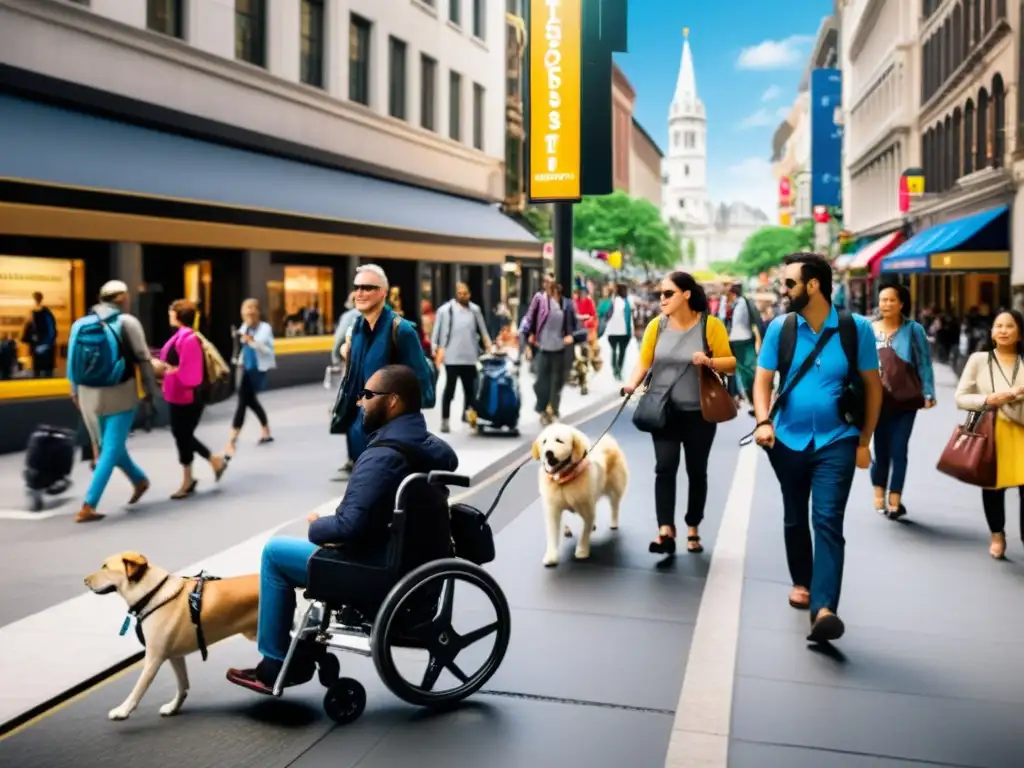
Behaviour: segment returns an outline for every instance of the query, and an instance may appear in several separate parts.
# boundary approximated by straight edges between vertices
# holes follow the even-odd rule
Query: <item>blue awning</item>
[[[954,220],[925,229],[903,244],[883,260],[881,267],[882,272],[921,272],[945,266],[941,262],[962,266],[962,260],[944,259],[947,255],[960,253],[964,254],[973,253],[985,254],[983,261],[988,265],[995,263],[993,257],[1001,263],[1003,254],[1008,258],[1009,244],[1009,206],[1001,206],[963,218]],[[979,265],[979,269],[996,267]]]
[[[540,245],[532,234],[493,205],[420,188],[158,131],[0,94],[0,179],[25,181],[293,215],[477,241],[494,241],[540,252]]]

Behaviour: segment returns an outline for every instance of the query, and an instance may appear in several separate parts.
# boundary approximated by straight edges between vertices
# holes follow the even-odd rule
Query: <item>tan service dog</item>
[[[85,578],[85,585],[96,594],[118,593],[127,603],[130,612],[142,603],[135,618],[141,624],[146,646],[142,672],[128,699],[107,714],[111,720],[125,720],[134,711],[150,686],[164,661],[170,661],[176,679],[177,689],[174,698],[159,709],[161,715],[168,716],[178,713],[187,696],[189,687],[185,656],[199,650],[197,631],[190,614],[189,595],[195,585],[195,579],[179,577],[149,563],[145,557],[135,552],[123,552],[105,559],[101,569]],[[257,630],[259,586],[258,574],[204,582],[200,620],[206,645],[210,645],[238,634],[255,641]]]
[[[629,476],[627,461],[618,444],[610,435],[606,435],[594,446],[580,430],[564,424],[553,424],[544,429],[533,444],[533,458],[541,463],[539,474],[539,488],[547,520],[547,544],[543,564],[548,567],[557,566],[561,523],[563,511],[574,512],[583,519],[583,527],[575,552],[575,559],[582,560],[589,558],[591,535],[596,526],[596,508],[600,497],[607,497],[611,504],[611,529],[618,529],[620,504],[627,488]],[[572,532],[566,525],[565,536],[570,537]]]

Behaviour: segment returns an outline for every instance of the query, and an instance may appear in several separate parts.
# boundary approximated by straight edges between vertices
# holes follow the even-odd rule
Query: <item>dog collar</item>
[[[551,481],[559,485],[566,484],[580,475],[589,466],[589,459],[585,457],[578,462],[567,467],[548,474]]]
[[[181,588],[146,614],[142,613],[153,599],[166,584],[170,578],[169,573],[151,590],[130,607],[119,631],[119,635],[124,636],[128,630],[133,617],[136,621],[136,633],[143,645],[145,645],[141,632],[141,622],[147,617],[174,598],[181,592]]]

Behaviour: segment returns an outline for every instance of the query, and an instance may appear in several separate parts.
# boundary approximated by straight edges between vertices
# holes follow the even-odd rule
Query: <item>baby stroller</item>
[[[478,362],[479,374],[476,395],[476,427],[478,434],[484,434],[488,430],[507,430],[510,435],[519,436],[517,427],[521,404],[519,385],[519,364],[515,362],[504,352],[499,352],[482,356]]]
[[[44,507],[44,494],[54,496],[64,493],[71,485],[70,475],[73,468],[76,448],[77,436],[74,431],[44,425],[36,429],[31,436],[27,446],[25,467],[23,472],[32,512],[42,511]]]

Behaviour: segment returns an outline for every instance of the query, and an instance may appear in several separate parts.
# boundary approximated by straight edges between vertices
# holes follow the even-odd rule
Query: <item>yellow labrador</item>
[[[553,424],[544,429],[533,444],[533,458],[541,463],[539,474],[539,489],[545,508],[547,527],[547,544],[543,564],[549,568],[558,564],[559,536],[563,511],[571,511],[583,518],[583,527],[575,552],[575,558],[581,560],[589,558],[591,535],[596,526],[596,508],[600,497],[607,497],[611,504],[611,529],[618,529],[620,504],[628,485],[629,474],[626,459],[618,444],[610,435],[605,435],[595,446],[579,429],[563,424]],[[572,536],[570,529],[566,526],[565,537]]]
[[[139,637],[145,641],[145,655],[141,675],[127,699],[107,714],[111,720],[126,720],[139,704],[165,660],[170,662],[176,679],[177,689],[174,698],[159,709],[161,716],[176,715],[186,699],[189,686],[185,656],[200,649],[200,626],[205,646],[238,634],[256,640],[258,612],[259,576],[253,575],[205,581],[202,588],[201,609],[198,627],[193,621],[190,605],[190,595],[197,583],[196,579],[177,576],[149,563],[144,556],[135,552],[123,552],[106,559],[100,570],[84,578],[86,586],[96,594],[118,593],[129,606],[129,616],[137,622]],[[123,631],[129,627],[127,617]]]

